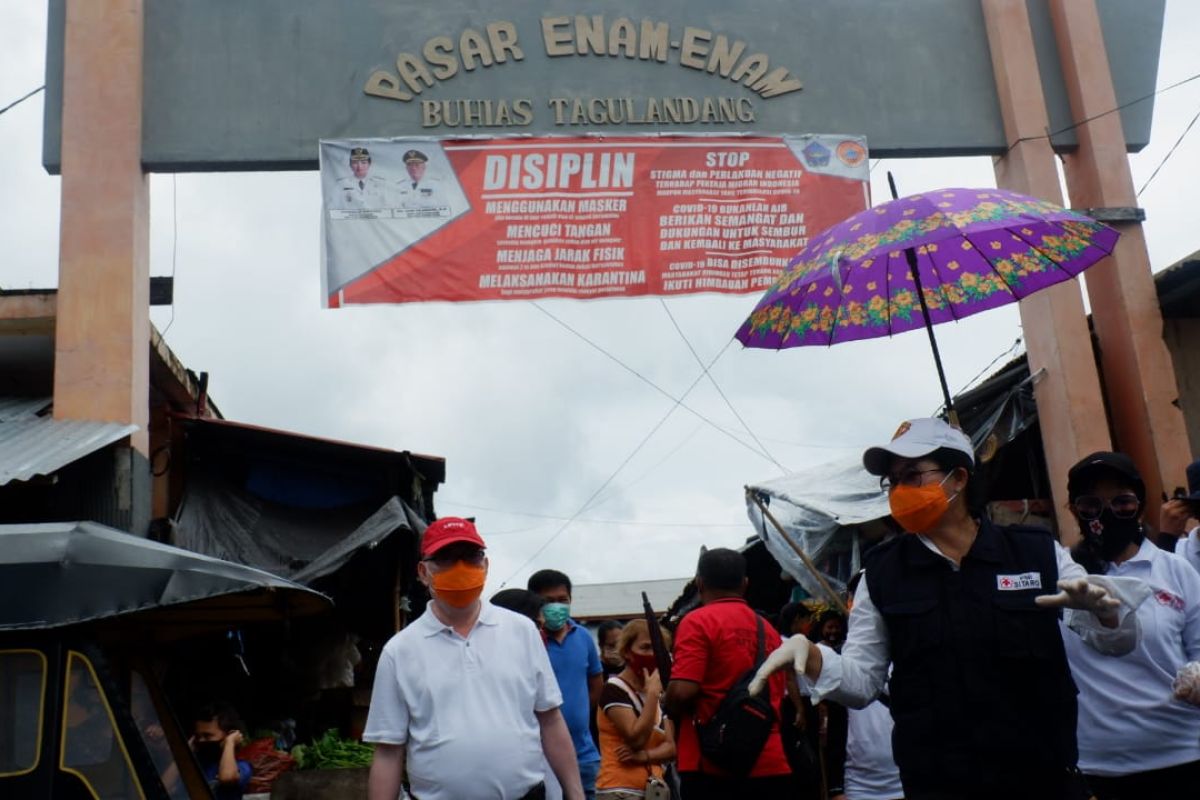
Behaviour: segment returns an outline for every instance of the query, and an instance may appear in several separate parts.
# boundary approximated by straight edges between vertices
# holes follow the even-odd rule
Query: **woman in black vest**
[[[893,749],[907,799],[996,798],[1032,800],[1073,798],[1076,783],[1075,694],[1058,626],[1058,610],[1065,608],[1067,625],[1094,649],[1111,654],[1128,653],[1136,644],[1138,630],[1127,610],[1101,586],[1093,585],[1049,532],[1038,528],[1000,527],[972,513],[967,501],[974,469],[973,449],[965,434],[938,419],[919,419],[904,423],[889,444],[866,451],[863,464],[888,494],[892,516],[910,535],[898,536],[872,550],[851,612],[848,638],[841,654],[794,636],[769,659],[761,675],[790,663],[811,681],[814,702],[826,697],[854,708],[864,707],[879,695],[887,681],[894,724]]]

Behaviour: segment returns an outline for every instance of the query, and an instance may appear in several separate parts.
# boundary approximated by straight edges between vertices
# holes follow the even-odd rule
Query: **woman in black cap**
[[[962,432],[935,418],[905,422],[890,443],[864,453],[864,467],[881,478],[893,517],[908,533],[873,548],[857,591],[842,652],[794,636],[769,657],[759,676],[788,664],[811,680],[814,703],[826,697],[858,709],[877,698],[887,683],[893,722],[893,753],[908,800],[993,799],[1064,800],[1080,780],[1075,768],[1075,696],[1058,622],[1058,610],[1064,607],[1071,637],[1112,655],[1130,651],[1136,643],[1135,618],[1102,586],[1093,583],[1047,530],[996,526],[969,503],[975,467],[972,444]]]
[[[1073,554],[1091,572],[1115,580],[1139,579],[1131,588],[1140,600],[1136,614],[1143,635],[1134,651],[1119,659],[1102,657],[1069,636],[1063,637],[1079,694],[1078,736],[1079,765],[1099,800],[1200,796],[1200,709],[1174,695],[1173,683],[1186,664],[1200,660],[1200,578],[1187,563],[1147,541],[1141,522],[1146,500],[1145,485],[1132,461],[1122,453],[1097,452],[1082,460],[1068,472],[1069,505],[1084,538]]]

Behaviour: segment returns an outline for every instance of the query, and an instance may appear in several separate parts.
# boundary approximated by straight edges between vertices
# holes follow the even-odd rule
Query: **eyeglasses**
[[[924,474],[945,472],[945,470],[938,468],[922,470],[914,469],[907,470],[894,477],[886,476],[881,477],[879,483],[881,491],[889,493],[899,486],[909,486],[914,487],[922,485]]]
[[[446,569],[452,567],[457,563],[462,562],[472,566],[482,566],[486,557],[485,551],[477,548],[467,549],[458,549],[448,548],[423,559],[426,563],[433,563],[438,569]]]
[[[1079,517],[1086,520],[1098,519],[1106,507],[1110,509],[1114,516],[1123,519],[1129,519],[1135,517],[1140,509],[1140,503],[1136,495],[1131,493],[1117,495],[1106,502],[1102,497],[1088,495],[1077,497],[1073,502],[1074,510]]]

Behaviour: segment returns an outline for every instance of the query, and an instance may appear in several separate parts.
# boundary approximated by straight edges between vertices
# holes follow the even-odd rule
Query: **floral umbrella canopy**
[[[1045,201],[1005,190],[950,188],[901,198],[861,212],[813,237],[768,290],[735,335],[747,347],[776,349],[834,343],[885,336],[960,318],[1021,299],[1037,291],[1073,277],[1112,252],[1119,234],[1108,226]]]

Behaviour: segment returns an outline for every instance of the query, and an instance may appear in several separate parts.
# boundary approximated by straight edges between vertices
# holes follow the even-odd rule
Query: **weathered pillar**
[[[1117,446],[1133,458],[1146,482],[1149,498],[1148,518],[1157,525],[1161,491],[1184,484],[1186,466],[1190,461],[1186,428],[1181,410],[1173,404],[1179,396],[1173,366],[1163,336],[1163,323],[1141,223],[1125,222],[1113,224],[1122,234],[1112,257],[1086,271],[1086,281],[1100,353],[1105,389]],[[1137,202],[1120,114],[1108,113],[1118,106],[1095,0],[1050,0],[1049,6],[1073,120],[1090,120],[1077,128],[1079,149],[1063,158],[1071,204],[1078,208],[1135,207]]]
[[[134,449],[147,456],[149,343],[148,184],[140,160],[142,104],[143,0],[71,0],[66,3],[61,156],[61,222],[54,389],[55,418],[134,423],[142,428],[131,437]]]
[[[139,426],[127,444],[115,447],[111,474],[113,503],[98,520],[144,534],[149,515],[148,419],[149,415],[149,204],[147,179],[141,168],[143,25],[143,0],[69,0],[65,4],[61,170],[60,264],[55,338],[54,418],[132,423]]]
[[[1046,371],[1035,383],[1035,396],[1059,532],[1069,543],[1079,534],[1074,519],[1065,508],[1068,467],[1088,453],[1111,448],[1099,380],[1079,284],[1070,280],[1032,295],[1019,304],[1031,374]],[[1062,205],[1063,201],[1053,151],[1047,137],[1048,119],[1025,0],[981,0],[1007,142],[1016,144],[993,164],[998,186]]]

